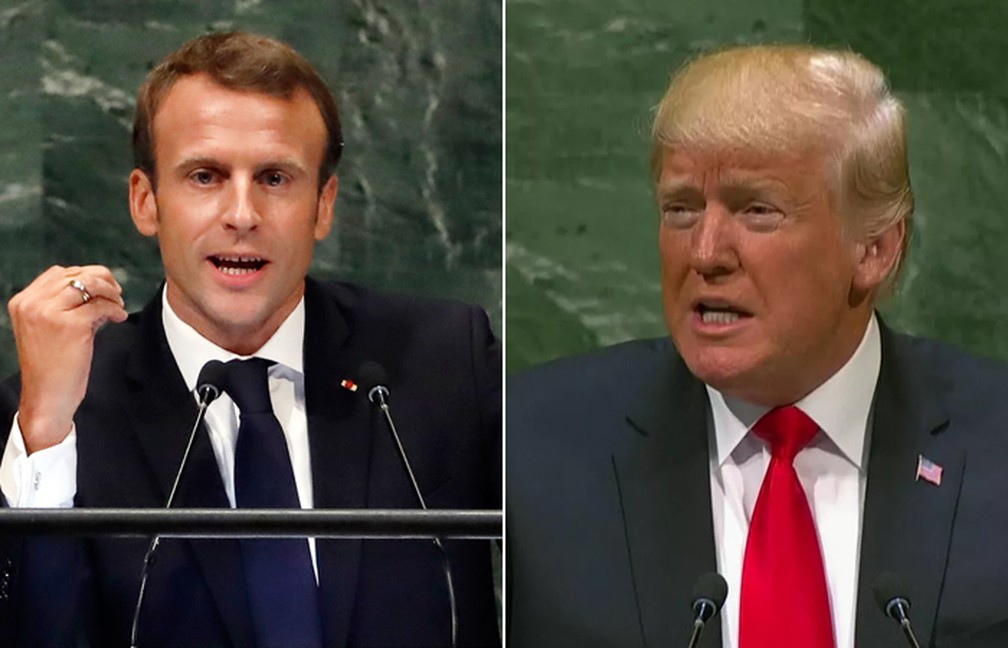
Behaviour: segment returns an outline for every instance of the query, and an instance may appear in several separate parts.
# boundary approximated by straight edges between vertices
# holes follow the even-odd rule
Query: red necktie
[[[773,409],[756,423],[752,431],[770,444],[772,457],[754,507],[746,545],[742,576],[739,648],[834,648],[835,644],[829,598],[818,536],[807,498],[793,466],[794,457],[817,433],[818,425],[793,405]]]

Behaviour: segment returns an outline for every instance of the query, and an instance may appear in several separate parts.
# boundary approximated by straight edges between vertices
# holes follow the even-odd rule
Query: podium
[[[432,539],[436,537],[473,540],[502,538],[503,523],[501,510],[329,509],[116,509],[91,508],[83,509],[0,509],[0,535],[113,536],[161,536],[165,538],[213,538],[298,537],[383,539]]]

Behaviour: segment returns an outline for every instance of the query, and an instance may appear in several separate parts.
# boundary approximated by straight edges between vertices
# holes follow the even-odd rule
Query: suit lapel
[[[690,583],[703,572],[717,571],[711,508],[707,423],[708,400],[702,384],[690,375],[686,367],[668,346],[654,377],[643,389],[640,401],[629,413],[627,419],[636,437],[627,450],[614,456],[614,464],[622,505],[644,646],[674,645],[687,642],[692,626]],[[721,646],[721,623],[715,622],[708,625],[701,645]]]
[[[132,384],[130,397],[124,399],[129,419],[145,460],[160,486],[163,501],[167,500],[197,412],[195,401],[186,388],[167,343],[161,322],[161,301],[160,295],[147,306],[140,319],[139,343],[135,345],[128,361],[127,374]],[[252,645],[254,641],[244,590],[244,577],[236,540],[191,540],[186,542],[201,569],[234,645]],[[229,508],[216,460],[205,427],[199,429],[172,508]]]
[[[920,365],[907,339],[896,336],[882,325],[882,365],[874,403],[865,506],[862,528],[855,645],[861,648],[890,645],[900,630],[879,611],[872,592],[872,581],[882,572],[893,572],[906,579],[915,630],[921,641],[930,642],[965,462],[965,452],[956,444],[943,403],[937,396],[945,392],[942,380],[930,367]],[[627,419],[640,436],[632,447],[614,456],[617,482],[620,492],[645,645],[672,644],[689,636],[691,593],[682,586],[703,572],[716,570],[709,484],[706,393],[674,353],[670,351]],[[914,477],[919,454],[944,468],[940,487]],[[709,626],[703,644],[720,645],[720,623]]]
[[[874,600],[872,582],[882,571],[898,574],[907,581],[907,595],[912,603],[912,618],[918,638],[929,646],[951,537],[951,531],[965,463],[964,451],[956,445],[940,395],[946,391],[932,367],[921,366],[911,348],[912,341],[898,337],[882,326],[882,365],[875,397],[862,536],[857,608],[856,642],[863,648],[886,645],[897,638],[899,631],[895,622],[885,617]],[[919,454],[943,467],[940,487],[914,477]]]
[[[334,300],[323,288],[309,279],[306,286],[306,324],[304,354],[306,402],[313,484],[314,507],[322,509],[344,508],[351,509],[366,508],[371,447],[371,409],[366,395],[341,388],[340,379],[355,377],[360,364],[367,359],[354,347],[348,323],[338,309]],[[362,541],[358,539],[338,539],[317,542],[321,596],[326,644],[331,646],[346,645],[357,584]]]

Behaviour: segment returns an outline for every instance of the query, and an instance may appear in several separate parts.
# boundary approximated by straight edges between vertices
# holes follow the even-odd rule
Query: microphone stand
[[[909,619],[904,619],[900,624],[904,634],[912,648],[920,648],[920,645],[917,640],[909,623]]]
[[[170,509],[172,505],[183,471],[188,459],[198,429],[210,404],[220,395],[220,391],[215,385],[207,384],[201,386],[199,390],[199,400],[197,416],[188,439],[186,447],[172,486],[165,508]],[[140,586],[131,625],[130,640],[130,648],[137,648],[137,639],[139,619],[152,560],[160,541],[160,535],[155,535],[151,540],[146,551],[143,561]]]
[[[906,639],[911,648],[920,648],[920,645],[911,627],[909,616],[904,608],[904,604],[901,599],[897,598],[890,603],[888,612],[891,617],[897,620]]]
[[[423,511],[428,509],[393,421],[388,403],[389,390],[383,385],[377,385],[368,392],[368,397],[371,402],[378,405],[390,429],[401,459],[405,467],[415,494]],[[458,621],[456,600],[450,563],[447,552],[439,537],[434,537],[433,542],[441,557],[444,570],[449,602],[451,627],[451,647],[455,648],[457,644]]]
[[[694,620],[692,633],[688,644],[688,648],[696,648],[704,630],[706,625],[706,619],[712,618],[717,609],[709,600],[700,599],[695,605],[695,610],[696,616]]]
[[[694,648],[696,647],[706,625],[699,618],[694,621],[691,637],[688,644],[688,648]]]

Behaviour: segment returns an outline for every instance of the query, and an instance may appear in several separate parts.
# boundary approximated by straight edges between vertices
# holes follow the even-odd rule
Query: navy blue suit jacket
[[[396,424],[430,508],[496,509],[501,507],[500,349],[481,309],[455,303],[389,295],[346,284],[320,284],[309,279],[306,287],[305,390],[315,508],[417,508],[417,502],[385,424],[363,395],[340,388],[340,380],[354,377],[363,361],[374,360],[387,369]],[[196,414],[194,399],[186,388],[164,338],[159,297],[124,324],[107,327],[98,333],[87,395],[75,418],[78,434],[78,507],[163,507]],[[146,539],[101,539],[78,541],[33,539],[5,544],[10,596],[0,603],[0,613],[21,645],[71,645],[82,632],[93,646],[126,646]],[[317,555],[326,646],[435,645],[449,642],[449,607],[440,558],[430,541],[318,540]],[[141,646],[253,646],[254,640],[236,540],[164,540],[151,570],[140,626]],[[489,542],[447,542],[459,602],[459,645],[499,645]],[[229,506],[205,428],[197,438],[176,497],[177,508]],[[2,393],[9,420],[18,401],[15,380]]]
[[[691,632],[691,584],[702,572],[717,571],[710,497],[708,450],[709,401],[702,383],[692,376],[668,339],[628,342],[588,356],[551,363],[509,380],[507,388],[507,633],[509,646],[579,645],[584,647],[685,645]],[[935,342],[898,335],[883,327],[881,371],[874,399],[856,612],[856,645],[860,648],[907,645],[895,623],[882,615],[873,598],[871,584],[880,572],[895,572],[907,580],[912,620],[922,646],[979,648],[1008,646],[1008,370],[1003,364],[977,359]],[[944,467],[940,486],[914,479],[919,454]],[[720,622],[709,625],[700,645],[721,646]]]

